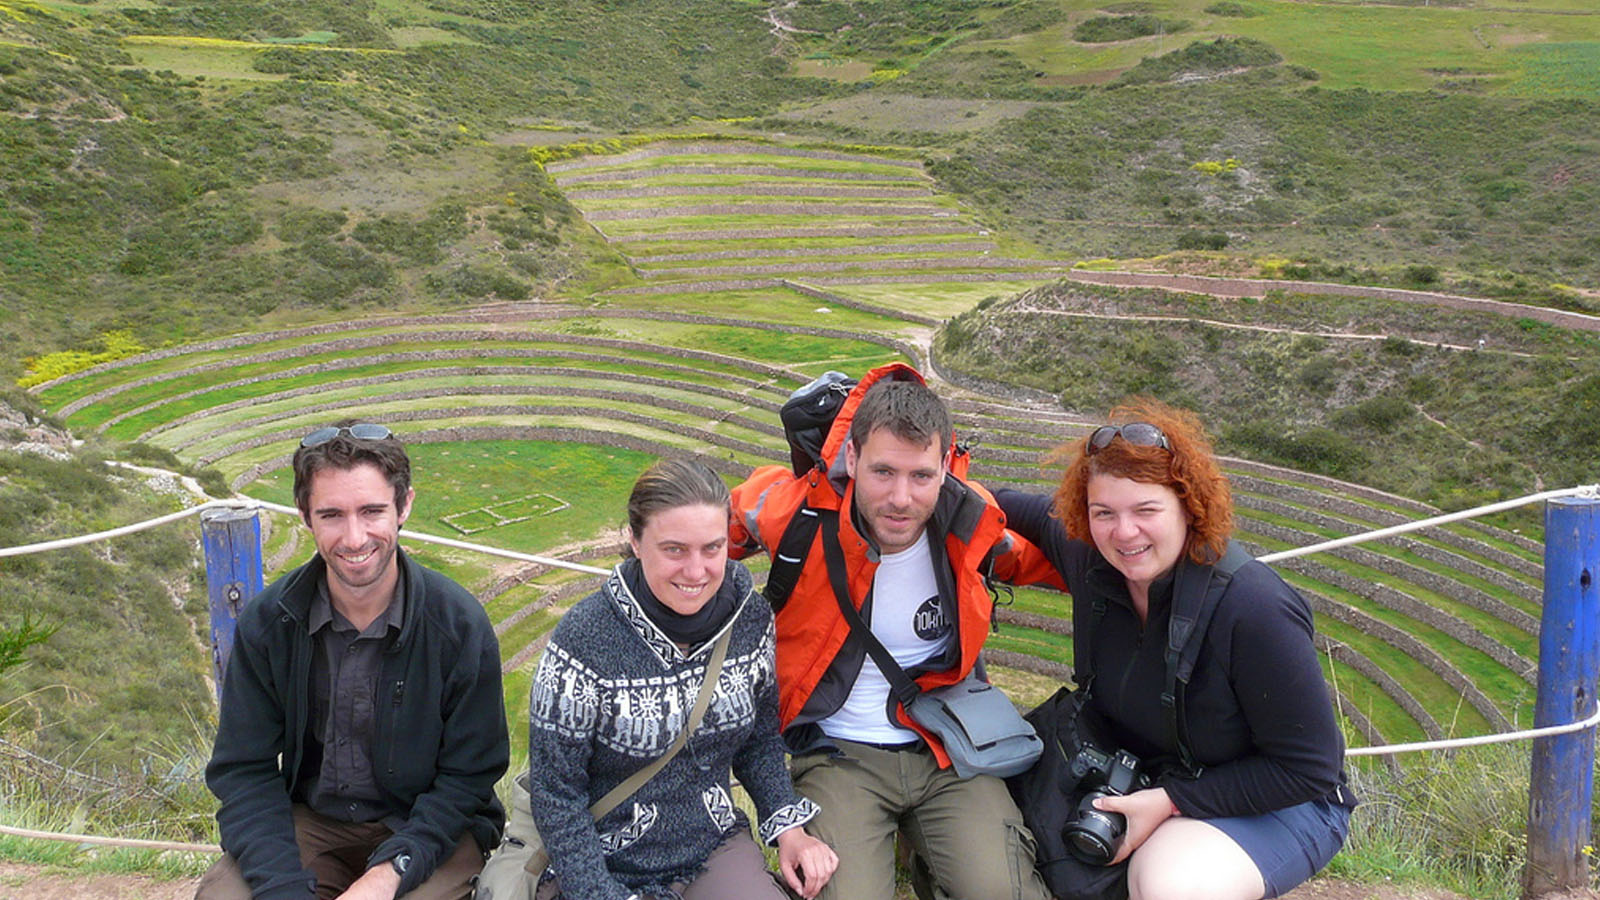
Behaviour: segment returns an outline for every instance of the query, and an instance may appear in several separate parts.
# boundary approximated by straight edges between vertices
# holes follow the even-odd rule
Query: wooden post
[[[1544,604],[1541,625],[1535,728],[1565,724],[1589,717],[1595,711],[1597,676],[1600,672],[1600,546],[1600,499],[1569,498],[1550,501],[1546,507]],[[1524,898],[1587,888],[1589,871],[1584,850],[1590,843],[1595,731],[1591,729],[1536,740],[1533,746],[1528,833],[1528,856],[1522,882]]]
[[[243,606],[263,588],[263,575],[259,516],[256,510],[218,508],[201,512],[202,534],[206,563],[211,625],[211,639],[216,690],[220,701],[224,675],[233,645],[236,619]]]

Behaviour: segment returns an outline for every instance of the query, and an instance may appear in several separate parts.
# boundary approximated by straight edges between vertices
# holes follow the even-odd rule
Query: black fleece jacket
[[[1344,746],[1312,641],[1313,619],[1308,603],[1266,565],[1252,560],[1234,573],[1205,635],[1184,700],[1192,750],[1203,770],[1197,779],[1171,775],[1159,782],[1184,815],[1205,818],[1259,814],[1320,798],[1351,807],[1356,803],[1342,772]],[[1164,689],[1166,633],[1171,612],[1173,578],[1160,578],[1150,587],[1147,623],[1142,625],[1132,607],[1124,577],[1090,544],[1068,538],[1060,521],[1049,516],[1051,498],[1003,488],[994,494],[1012,529],[1041,548],[1060,573],[1072,595],[1074,628],[1088,622],[1095,596],[1106,599],[1106,611],[1094,629],[1090,657],[1094,680],[1091,701],[1123,748],[1144,759],[1177,753],[1168,736],[1167,715],[1160,699]]]
[[[505,816],[493,788],[509,764],[509,745],[503,701],[498,643],[482,606],[458,584],[397,552],[405,590],[404,623],[382,650],[373,759],[375,781],[392,815],[404,822],[369,858],[368,867],[408,852],[412,859],[398,892],[402,894],[426,880],[469,831],[485,851],[497,846]],[[218,733],[206,774],[207,784],[221,802],[217,815],[223,849],[236,859],[257,900],[313,897],[314,876],[301,865],[290,811],[305,754],[313,645],[306,623],[309,605],[327,568],[319,556],[265,588],[241,613],[223,687]]]

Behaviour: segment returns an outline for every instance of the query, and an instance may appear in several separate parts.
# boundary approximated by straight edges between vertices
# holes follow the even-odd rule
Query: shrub
[[[1247,18],[1259,15],[1257,11],[1250,7],[1232,0],[1221,0],[1204,8],[1204,12],[1214,15],[1233,18]]]
[[[19,386],[30,387],[107,362],[141,353],[146,349],[128,330],[104,332],[100,337],[102,348],[100,352],[80,351],[61,351],[23,360],[28,370],[18,381]]]
[[[1274,65],[1282,62],[1282,57],[1269,45],[1256,39],[1223,37],[1212,41],[1197,41],[1184,48],[1157,57],[1147,58],[1112,82],[1116,86],[1163,82],[1185,73],[1202,74],[1213,74],[1236,69],[1246,69]]]
[[[1137,15],[1100,16],[1086,20],[1073,29],[1073,40],[1085,43],[1100,43],[1129,40],[1161,33],[1176,33],[1187,29],[1190,25],[1186,21],[1161,19],[1153,15],[1141,14]]]
[[[1406,283],[1418,285],[1433,285],[1439,282],[1440,274],[1438,267],[1431,265],[1410,265],[1404,270],[1403,279]]]
[[[1229,243],[1229,238],[1227,234],[1222,232],[1204,232],[1197,230],[1189,230],[1180,235],[1177,240],[1177,249],[1188,250],[1221,250],[1227,247]]]

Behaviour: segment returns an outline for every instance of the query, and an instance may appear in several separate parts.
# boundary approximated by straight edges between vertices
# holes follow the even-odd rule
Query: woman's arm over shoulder
[[[1184,814],[1205,817],[1261,813],[1328,796],[1342,782],[1343,740],[1314,646],[1312,613],[1307,602],[1266,565],[1253,562],[1240,569],[1223,597],[1206,640],[1226,640],[1228,680],[1251,735],[1254,753],[1210,767],[1196,780],[1173,779],[1162,782]],[[1190,720],[1191,733],[1206,728],[1205,722]]]
[[[1030,493],[1007,487],[993,489],[992,494],[997,504],[1005,514],[1007,527],[1035,545],[1045,548],[1052,544],[1066,540],[1065,530],[1059,521],[1050,516],[1053,500],[1049,495]]]

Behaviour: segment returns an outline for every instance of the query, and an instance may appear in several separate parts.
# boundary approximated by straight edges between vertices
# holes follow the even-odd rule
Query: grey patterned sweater
[[[754,800],[760,819],[759,836],[765,842],[815,816],[819,807],[794,793],[778,728],[773,619],[769,605],[753,591],[749,571],[730,560],[721,590],[735,592],[735,611],[727,624],[705,643],[683,652],[648,619],[627,586],[623,567],[639,565],[631,559],[618,566],[601,589],[578,602],[554,629],[531,688],[529,757],[532,812],[567,897],[588,900],[625,900],[636,892],[692,878],[731,829],[749,827],[732,802],[729,785],[730,768]],[[734,631],[713,698],[699,727],[679,754],[642,789],[594,824],[586,808],[634,772],[660,756],[681,731],[701,687],[712,646],[727,627]]]

